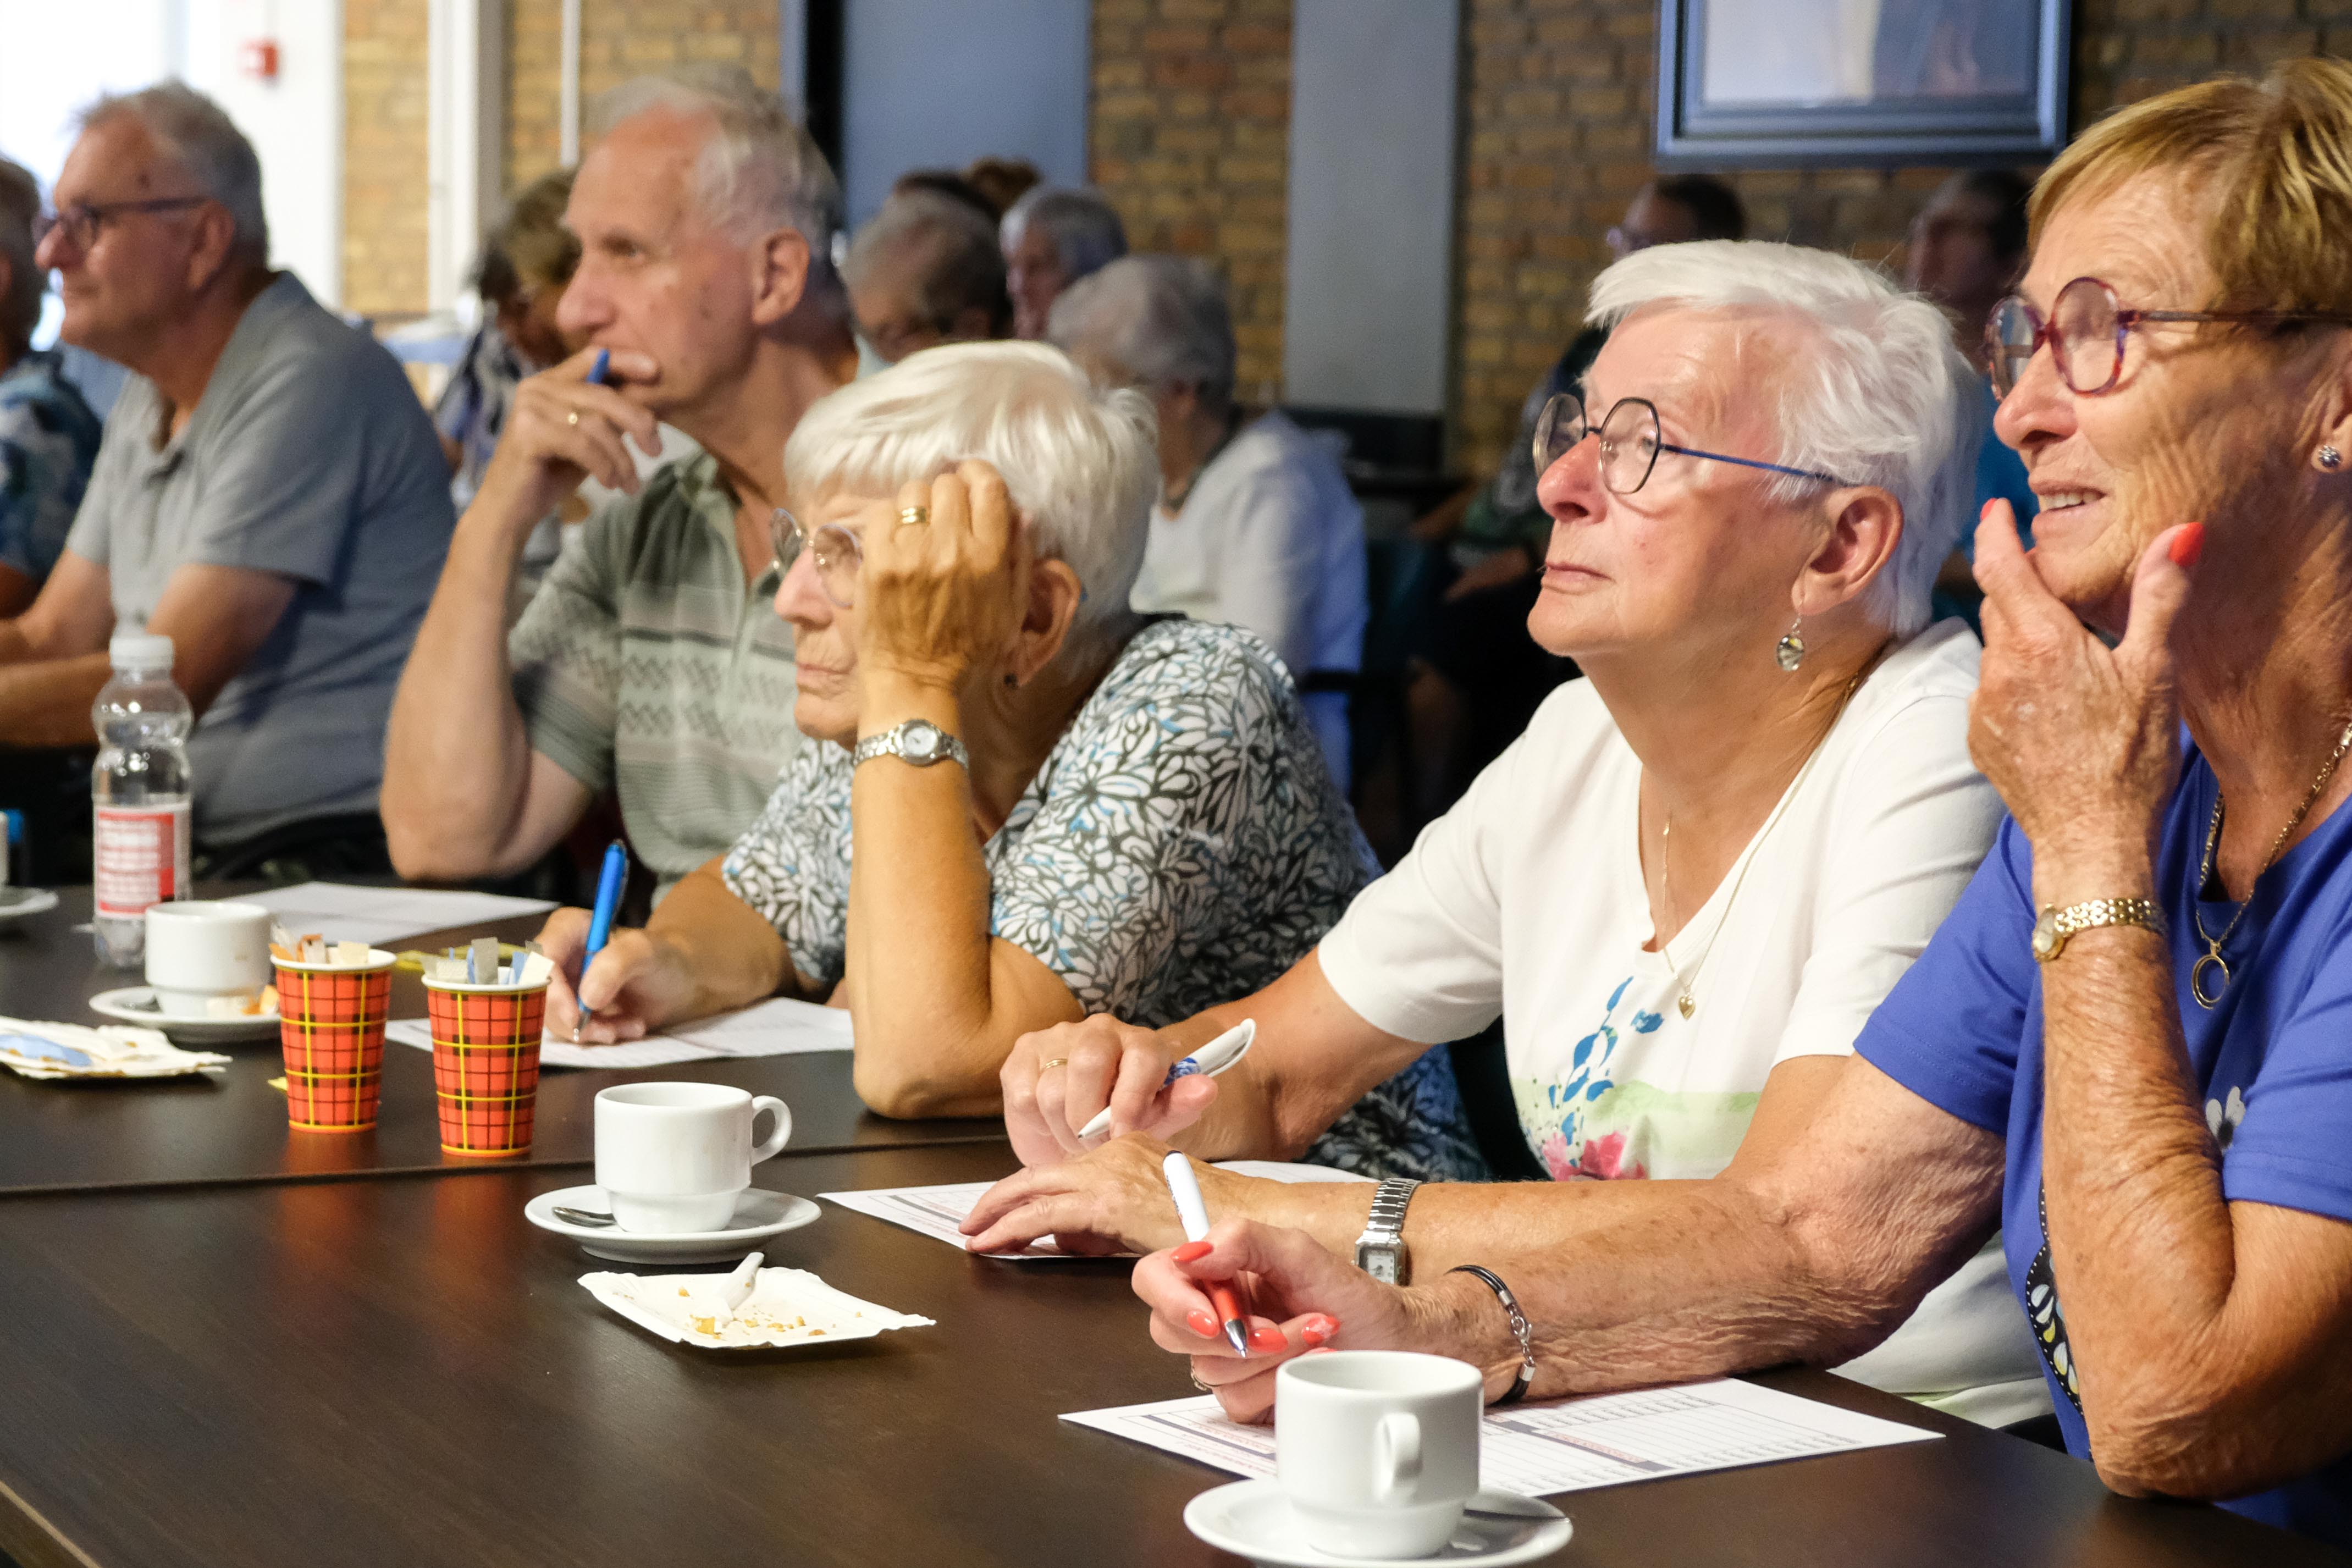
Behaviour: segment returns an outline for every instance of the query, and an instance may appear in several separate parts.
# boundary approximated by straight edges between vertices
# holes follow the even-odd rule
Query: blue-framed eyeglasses
[[[1830,474],[1664,443],[1657,408],[1646,399],[1633,396],[1617,401],[1596,427],[1589,423],[1581,395],[1569,390],[1551,396],[1538,417],[1533,440],[1533,454],[1538,474],[1547,470],[1590,435],[1598,434],[1601,452],[1600,473],[1604,487],[1613,494],[1631,495],[1645,484],[1661,452],[1737,465],[1834,485],[1847,482]]]

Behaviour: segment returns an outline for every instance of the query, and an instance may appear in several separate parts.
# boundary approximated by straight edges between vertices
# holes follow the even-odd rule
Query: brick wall
[[[1514,434],[1519,401],[1574,330],[1591,279],[1609,258],[1601,237],[1653,170],[1656,0],[1465,0],[1465,126],[1454,447],[1456,461],[1469,470],[1489,469]],[[2313,52],[2352,53],[2352,0],[2076,0],[2072,122],[2078,130],[2111,108],[2229,68],[2258,71],[2272,60]],[[1908,219],[1948,169],[1746,171],[1732,177],[1748,207],[1752,235],[1827,247],[1899,267]]]
[[[427,301],[427,0],[344,0],[343,277],[344,308],[365,314],[421,312]]]
[[[778,0],[584,0],[582,9],[581,88],[583,119],[599,94],[635,76],[682,64],[715,62],[740,64],[763,86],[773,89],[780,80]],[[509,191],[560,165],[561,0],[509,0],[509,94],[506,104],[507,177]]]
[[[1225,273],[1231,291],[1239,355],[1238,384],[1244,398],[1276,397],[1281,375],[1290,59],[1291,0],[1095,0],[1093,14],[1093,91],[1089,128],[1090,178],[1120,211],[1133,249],[1204,257]]]

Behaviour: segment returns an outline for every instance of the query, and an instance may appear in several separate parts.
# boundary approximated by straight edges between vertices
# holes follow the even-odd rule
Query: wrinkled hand
[[[2190,565],[2202,541],[2201,524],[2168,529],[2143,552],[2132,581],[2126,634],[2111,650],[2050,592],[2021,544],[2008,502],[1990,503],[1977,535],[1976,574],[1986,594],[1982,608],[1985,645],[1979,685],[1971,703],[1969,739],[1972,759],[2002,798],[2034,848],[2038,902],[2056,903],[2142,892],[2163,811],[2178,779],[2179,714],[2169,636],[2189,591]]]
[[[859,672],[891,676],[959,693],[969,679],[1010,651],[1024,618],[1033,559],[1001,476],[987,463],[968,459],[949,474],[903,486],[895,501],[862,512],[860,537],[864,561],[858,592],[857,654]],[[928,523],[903,523],[900,513],[912,507],[929,508]]]
[[[1228,1416],[1258,1424],[1272,1419],[1276,1373],[1285,1361],[1344,1342],[1343,1349],[1437,1349],[1418,1344],[1417,1321],[1405,1289],[1381,1283],[1323,1249],[1305,1232],[1229,1219],[1213,1226],[1207,1239],[1141,1258],[1132,1275],[1133,1289],[1151,1310],[1151,1337],[1162,1349],[1191,1357],[1193,1375],[1211,1387]],[[1204,1283],[1232,1280],[1249,1325],[1250,1355],[1239,1358],[1225,1339]]]
[[[546,1003],[546,1028],[559,1036],[570,1036],[582,1044],[607,1044],[636,1039],[681,1013],[691,995],[690,981],[669,951],[640,930],[615,928],[583,978],[581,970],[592,914],[587,909],[563,908],[551,914],[536,940],[555,963]],[[589,1023],[579,1022],[582,998],[593,1014]]]
[[[656,415],[630,399],[616,383],[650,382],[658,367],[648,355],[631,350],[611,350],[606,385],[586,380],[599,351],[593,347],[519,383],[476,506],[487,501],[519,527],[534,525],[589,478],[634,496],[641,486],[626,441],[632,437],[648,456],[661,450]]]
[[[1022,1036],[1000,1069],[1006,1127],[1016,1153],[1026,1166],[1051,1165],[1133,1131],[1164,1141],[1196,1121],[1216,1097],[1215,1080],[1195,1074],[1163,1088],[1168,1068],[1186,1053],[1154,1032],[1102,1014]],[[1111,1128],[1093,1140],[1081,1139],[1078,1131],[1107,1106],[1112,1110]]]
[[[1019,1247],[1050,1236],[1064,1250],[1092,1255],[1149,1251],[1180,1245],[1186,1239],[1162,1171],[1169,1146],[1140,1135],[1117,1139],[1079,1158],[1022,1171],[1002,1181],[982,1196],[961,1226],[972,1251],[992,1252]],[[1231,1212],[1243,1178],[1196,1162],[1195,1168],[1206,1207],[1212,1212]]]

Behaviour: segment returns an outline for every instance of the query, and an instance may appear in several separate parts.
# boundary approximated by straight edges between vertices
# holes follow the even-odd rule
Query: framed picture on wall
[[[1657,155],[1670,168],[2033,162],[2053,157],[2064,142],[2070,0],[1660,0]]]

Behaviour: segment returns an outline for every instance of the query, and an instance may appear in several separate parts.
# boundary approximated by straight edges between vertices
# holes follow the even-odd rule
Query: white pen
[[[1247,1052],[1255,1039],[1255,1020],[1246,1018],[1192,1054],[1171,1066],[1163,1081],[1162,1090],[1187,1076],[1216,1077],[1238,1063]],[[1081,1139],[1094,1137],[1109,1130],[1112,1111],[1107,1107],[1080,1129]]]
[[[1187,1155],[1173,1150],[1163,1160],[1163,1172],[1188,1241],[1202,1241],[1210,1229],[1204,1202]],[[1223,1318],[1225,1335],[1239,1354],[1248,1355],[1247,1331],[1230,1286],[1213,1283],[1206,1288],[1213,1302]]]

